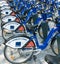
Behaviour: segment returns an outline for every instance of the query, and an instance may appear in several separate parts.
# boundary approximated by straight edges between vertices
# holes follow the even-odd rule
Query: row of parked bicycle
[[[56,42],[55,43],[56,39],[59,44],[60,40],[60,9],[59,5],[60,7],[60,2],[59,2],[56,0],[49,0],[51,1],[47,0],[10,0],[8,1],[0,0],[0,14],[1,22],[2,36],[4,40],[5,40],[3,44],[5,45],[4,51],[4,55],[5,57],[10,63],[15,64],[19,64],[27,61],[34,55],[36,55],[45,49],[46,49],[46,48],[51,41],[51,48],[54,54],[58,55],[58,54],[55,50],[59,47],[54,46],[54,45]],[[39,40],[41,40],[42,38],[41,45],[38,43],[40,43]],[[38,34],[39,36],[41,39],[38,39]],[[46,61],[49,63],[51,62]],[[56,61],[55,63],[57,64]],[[52,63],[54,64],[54,62]]]

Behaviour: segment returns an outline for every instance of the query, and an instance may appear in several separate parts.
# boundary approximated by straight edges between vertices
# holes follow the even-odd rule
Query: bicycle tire
[[[55,48],[53,48],[56,40],[55,36],[51,41],[50,47],[51,47],[52,52],[56,55],[58,55],[54,49]]]

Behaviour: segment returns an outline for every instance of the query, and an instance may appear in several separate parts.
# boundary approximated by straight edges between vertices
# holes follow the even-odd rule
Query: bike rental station
[[[60,0],[0,0],[0,64],[60,64]]]

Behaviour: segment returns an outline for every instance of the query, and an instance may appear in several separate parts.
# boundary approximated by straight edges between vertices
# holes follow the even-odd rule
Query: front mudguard
[[[8,38],[9,39],[5,42],[7,42],[6,45],[11,47],[14,48],[23,48],[23,47],[27,48],[31,47],[35,47],[35,45],[34,41],[29,38],[30,37],[23,35],[19,35],[21,36],[15,36]]]

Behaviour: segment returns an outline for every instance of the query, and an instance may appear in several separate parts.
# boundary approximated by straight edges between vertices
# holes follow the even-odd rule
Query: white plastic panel
[[[8,15],[10,16],[6,16],[3,18],[2,19],[3,22],[8,22],[13,21],[17,18],[14,16]]]
[[[8,9],[3,9],[1,12],[1,14],[8,15],[10,15],[12,12],[12,10]]]
[[[10,22],[6,24],[2,27],[5,29],[10,30],[8,31],[13,31],[17,29],[20,25],[19,23],[15,22]]]
[[[6,45],[11,47],[14,48],[21,48],[30,40],[28,38],[24,37],[16,37],[18,38],[14,38],[7,42]],[[20,43],[17,47],[16,43]]]

